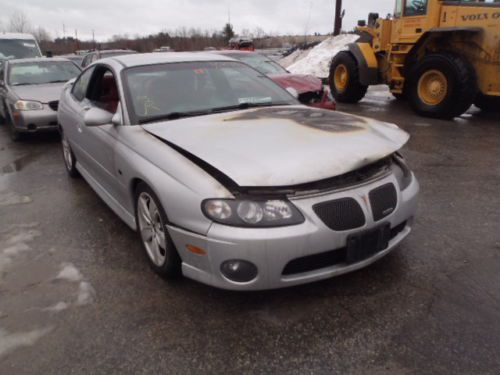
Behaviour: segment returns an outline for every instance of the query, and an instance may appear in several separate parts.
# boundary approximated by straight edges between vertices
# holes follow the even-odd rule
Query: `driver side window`
[[[95,68],[91,68],[87,70],[82,74],[80,76],[76,81],[73,86],[72,90],[72,94],[75,99],[80,102],[84,99],[87,93],[87,88]]]
[[[406,1],[405,10],[405,16],[419,16],[426,15],[427,11],[427,6],[428,0],[408,0]]]

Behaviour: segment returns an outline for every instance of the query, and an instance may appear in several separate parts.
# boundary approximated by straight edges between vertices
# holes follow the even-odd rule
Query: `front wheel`
[[[61,130],[61,141],[62,145],[63,157],[67,173],[72,178],[79,177],[79,173],[76,167],[76,159],[68,140],[65,134]]]
[[[330,68],[329,80],[331,92],[337,101],[343,103],[357,103],[365,96],[368,86],[362,85],[359,79],[359,70],[356,61],[350,52],[346,51],[342,51],[333,58]]]
[[[166,227],[167,221],[167,216],[159,200],[151,188],[144,183],[140,183],[137,187],[136,192],[136,217],[137,229],[144,249],[151,266],[156,273],[165,278],[173,278],[181,275],[181,261]]]
[[[464,59],[456,55],[448,53],[432,54],[425,57],[412,69],[409,75],[408,99],[413,109],[419,114],[423,116],[436,118],[451,119],[462,114],[468,110],[477,94],[477,80],[475,72],[472,66]]]

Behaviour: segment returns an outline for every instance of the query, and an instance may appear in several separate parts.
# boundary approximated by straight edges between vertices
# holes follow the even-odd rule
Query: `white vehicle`
[[[42,57],[42,53],[36,40],[33,35],[22,33],[0,33],[0,60],[30,58]]]

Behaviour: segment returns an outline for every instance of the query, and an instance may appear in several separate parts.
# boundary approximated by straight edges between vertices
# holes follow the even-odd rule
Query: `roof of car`
[[[47,62],[56,61],[54,62],[63,61],[69,61],[68,59],[60,57],[54,57],[50,58],[42,57],[40,58],[34,58],[14,59],[8,60],[9,65],[10,64],[24,63],[41,62]]]
[[[33,35],[26,33],[14,33],[0,32],[0,39],[28,39],[33,40],[35,39]]]
[[[214,53],[222,55],[247,55],[258,54],[257,52],[251,51],[232,50],[220,50],[216,51],[213,51],[213,54]]]
[[[107,60],[116,60],[126,67],[130,67],[146,65],[152,65],[164,63],[194,62],[201,61],[235,61],[232,58],[207,52],[166,52],[164,53],[155,53],[135,54],[116,56],[100,60],[101,62],[105,62]]]

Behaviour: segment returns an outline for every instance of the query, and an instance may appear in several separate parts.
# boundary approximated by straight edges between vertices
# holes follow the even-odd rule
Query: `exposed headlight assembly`
[[[23,111],[27,111],[40,110],[44,109],[42,103],[35,101],[18,100],[15,104],[14,106],[16,110]]]
[[[202,204],[202,210],[207,217],[216,222],[227,225],[241,227],[276,227],[294,225],[304,222],[304,217],[293,204],[285,200],[261,200],[243,199],[239,200],[219,199],[207,199]]]

